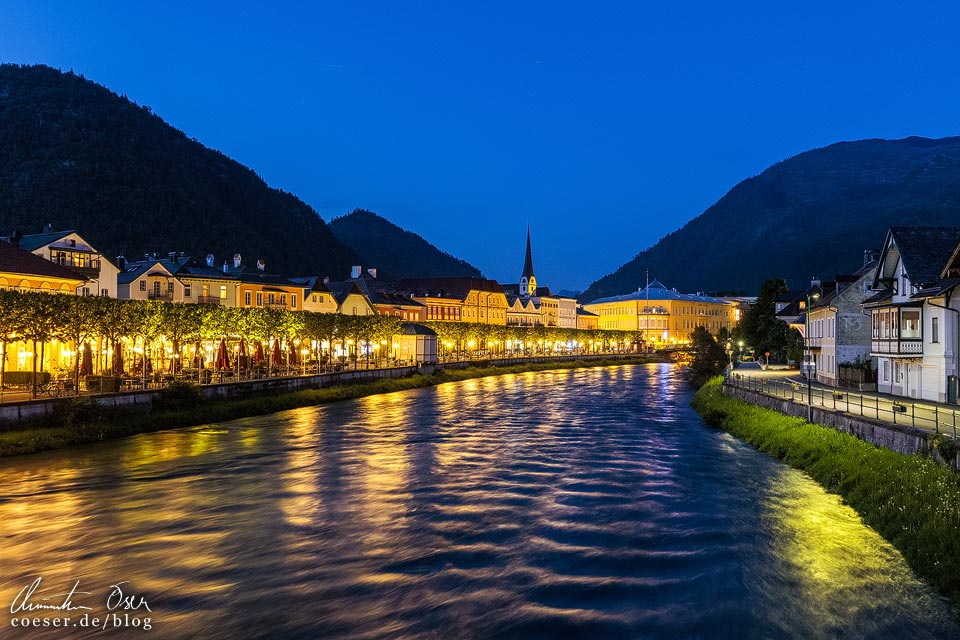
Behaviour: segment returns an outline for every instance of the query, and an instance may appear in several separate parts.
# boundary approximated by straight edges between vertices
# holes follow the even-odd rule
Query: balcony
[[[218,296],[208,296],[201,295],[197,297],[197,304],[204,304],[219,305],[222,303],[222,299]]]
[[[923,355],[923,344],[922,339],[918,338],[914,339],[881,339],[873,338],[871,345],[871,353],[876,354],[905,355]]]
[[[75,261],[63,256],[51,255],[49,258],[51,262],[71,270],[88,279],[95,279],[99,278],[101,266],[101,262],[99,258],[88,259],[81,261]]]
[[[266,301],[263,303],[263,307],[269,309],[287,309],[287,305],[286,302],[280,301]]]
[[[172,301],[174,296],[173,292],[165,291],[149,291],[148,294],[148,300]]]

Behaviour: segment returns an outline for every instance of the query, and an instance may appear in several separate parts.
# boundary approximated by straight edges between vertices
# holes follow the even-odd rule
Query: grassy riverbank
[[[444,370],[432,375],[414,375],[402,378],[357,382],[311,390],[227,400],[206,400],[184,388],[147,412],[105,412],[90,397],[62,400],[52,420],[56,425],[0,432],[0,457],[33,453],[172,428],[185,427],[273,413],[280,411],[379,394],[437,385],[442,383],[496,375],[556,369],[569,369],[655,361],[638,357],[629,359],[575,360],[496,367],[491,366]]]
[[[716,378],[702,387],[694,397],[693,406],[711,426],[718,427],[807,473],[828,490],[838,494],[859,513],[864,521],[899,549],[915,572],[952,601],[955,612],[960,611],[960,475],[926,458],[901,454],[866,443],[852,436],[722,395],[721,378]]]

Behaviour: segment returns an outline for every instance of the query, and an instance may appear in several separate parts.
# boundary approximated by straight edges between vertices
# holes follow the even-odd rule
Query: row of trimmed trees
[[[331,358],[334,345],[339,344],[342,352],[364,353],[368,359],[372,350],[380,357],[388,357],[403,320],[389,316],[360,316],[260,308],[239,308],[210,305],[131,300],[0,290],[0,376],[7,367],[7,345],[22,341],[32,346],[32,369],[35,375],[43,367],[45,347],[54,340],[77,346],[97,340],[114,354],[126,345],[143,355],[142,371],[146,371],[150,354],[163,360],[175,358],[182,362],[185,349],[198,341],[243,340],[248,344],[279,342],[288,350],[295,343],[310,344],[314,359]],[[637,350],[643,339],[641,332],[503,326],[447,322],[424,322],[438,333],[439,349],[448,357],[518,353],[548,353],[572,348],[579,352]],[[119,375],[124,367],[123,362],[113,359],[102,363],[101,369]],[[81,357],[75,357],[72,373],[75,383],[79,382]]]

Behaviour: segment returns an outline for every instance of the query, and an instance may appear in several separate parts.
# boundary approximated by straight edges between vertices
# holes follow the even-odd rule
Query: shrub
[[[3,373],[3,384],[14,386],[32,386],[33,372],[27,371],[8,371]],[[36,372],[36,380],[38,385],[46,384],[51,380],[51,373],[46,371]]]
[[[167,410],[178,411],[186,410],[194,408],[202,402],[203,397],[197,385],[184,380],[175,380],[166,385],[159,400],[154,402],[155,408]]]

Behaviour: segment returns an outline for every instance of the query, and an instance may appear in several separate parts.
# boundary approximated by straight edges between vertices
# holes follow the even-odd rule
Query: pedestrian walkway
[[[742,371],[738,367],[727,377],[727,384],[804,404],[867,418],[901,426],[910,427],[936,433],[944,433],[956,439],[960,420],[960,406],[883,394],[873,391],[861,391],[831,387],[803,379],[798,370]]]

